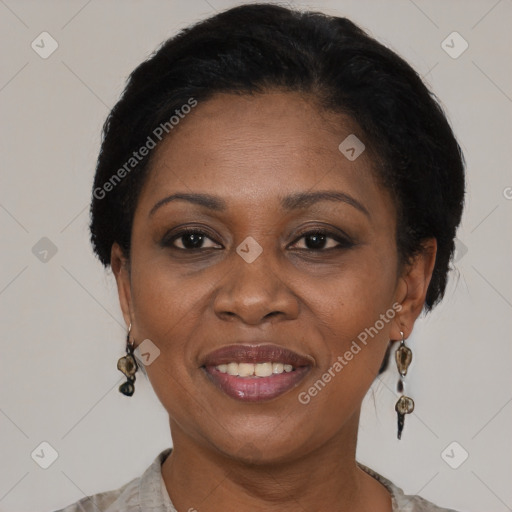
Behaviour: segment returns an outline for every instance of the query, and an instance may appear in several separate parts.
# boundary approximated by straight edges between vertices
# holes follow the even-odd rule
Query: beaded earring
[[[403,394],[404,388],[404,382],[403,378],[406,376],[408,368],[412,360],[412,350],[405,345],[404,333],[400,331],[402,339],[395,353],[395,358],[399,374],[399,378],[397,386],[397,391],[402,394],[394,406],[397,413],[398,427],[397,437],[400,441],[404,426],[405,414],[411,414],[414,410],[414,403],[413,399]]]
[[[123,394],[127,396],[132,396],[134,392],[134,383],[136,379],[135,374],[138,368],[137,363],[133,355],[134,349],[134,343],[130,343],[131,322],[130,324],[126,340],[126,349],[127,355],[122,357],[118,360],[117,367],[127,378],[127,381],[120,385],[118,389]]]

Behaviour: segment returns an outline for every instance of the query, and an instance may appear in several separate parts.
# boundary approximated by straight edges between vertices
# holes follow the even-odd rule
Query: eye
[[[213,248],[219,245],[214,242],[204,231],[192,228],[187,228],[181,230],[170,237],[165,237],[162,243],[166,246],[181,250],[192,250]],[[211,244],[209,245],[204,245],[208,240]]]
[[[354,245],[351,241],[336,233],[323,230],[313,230],[302,234],[294,243],[295,244],[300,240],[304,239],[306,246],[298,249],[305,250],[319,251],[333,249],[348,248]]]
[[[222,246],[214,241],[205,231],[195,228],[185,228],[169,236],[164,237],[161,245],[184,251],[188,251],[217,248],[222,248]],[[305,247],[298,247],[299,250],[322,251],[333,249],[349,248],[354,245],[349,239],[337,233],[325,230],[315,229],[304,233],[294,241],[295,246],[300,240],[304,240]]]

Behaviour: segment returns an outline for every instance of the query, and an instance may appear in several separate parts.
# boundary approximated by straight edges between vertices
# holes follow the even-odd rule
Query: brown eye
[[[215,247],[218,245],[203,231],[195,229],[184,229],[163,241],[163,245],[182,250],[190,250],[205,249]],[[207,244],[209,240],[210,244]]]
[[[353,243],[337,234],[325,231],[310,231],[301,235],[301,237],[294,243],[296,244],[298,240],[304,239],[305,243],[305,247],[299,247],[299,249],[307,249],[315,251],[342,248],[347,248],[353,246]]]

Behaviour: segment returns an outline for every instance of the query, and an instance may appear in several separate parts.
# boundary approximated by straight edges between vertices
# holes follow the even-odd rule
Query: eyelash
[[[352,247],[354,244],[347,238],[342,237],[337,233],[324,229],[314,229],[303,232],[297,237],[293,243],[294,244],[303,238],[314,235],[323,235],[336,241],[339,245],[325,249],[319,249],[303,248],[298,250],[318,252],[324,252],[336,249],[346,249]],[[212,248],[192,248],[194,249],[181,248],[174,246],[174,241],[191,234],[202,235],[216,243],[205,231],[195,228],[184,228],[169,238],[165,237],[161,245],[180,251],[186,251],[191,252],[204,250]]]

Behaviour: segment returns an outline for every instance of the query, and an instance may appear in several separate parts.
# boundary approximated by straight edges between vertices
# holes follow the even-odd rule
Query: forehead
[[[336,189],[369,200],[373,206],[378,206],[379,200],[385,204],[385,192],[376,180],[371,157],[366,150],[354,160],[350,160],[340,152],[339,145],[348,137],[357,134],[363,139],[360,129],[348,116],[324,111],[309,97],[292,92],[274,92],[266,94],[246,95],[219,94],[195,107],[157,148],[150,164],[150,171],[140,201],[157,200],[166,193],[192,191],[218,194],[230,201],[248,204],[248,201],[277,201],[286,194],[315,189]]]

